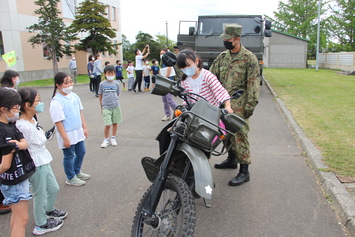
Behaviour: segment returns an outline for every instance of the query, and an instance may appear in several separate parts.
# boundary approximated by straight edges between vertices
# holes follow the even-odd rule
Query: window
[[[109,6],[106,6],[106,8],[105,12],[107,15],[106,16],[109,21],[110,19],[110,11]]]
[[[76,1],[78,0],[62,0],[62,13],[64,18],[75,19],[76,11]]]
[[[46,58],[50,57],[51,56],[50,53],[49,47],[48,47],[46,42],[44,42],[42,43],[43,51],[43,57]]]
[[[66,58],[71,58],[71,54],[68,52],[71,50],[71,46],[69,41],[66,41],[64,44],[64,46],[67,52],[68,51],[67,53],[66,51]]]
[[[2,36],[2,32],[0,30],[0,57],[1,61],[2,59],[1,55],[5,54],[3,40]]]
[[[115,56],[117,57],[118,46],[116,45],[115,48],[115,52],[116,50]],[[114,43],[115,44],[117,44],[117,40],[115,40]]]
[[[112,7],[112,21],[116,21],[116,8],[114,7]]]
[[[260,28],[260,24],[256,22],[254,18],[249,18],[237,17],[235,18],[204,18],[200,19],[200,21],[198,33],[201,35],[219,35],[223,33],[224,26],[227,24],[238,24],[243,26],[243,30],[242,31],[243,35],[261,35],[261,32],[256,32],[256,27],[259,26]]]

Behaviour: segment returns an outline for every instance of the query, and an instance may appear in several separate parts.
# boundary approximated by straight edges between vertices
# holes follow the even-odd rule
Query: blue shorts
[[[29,181],[27,178],[26,180],[16,185],[6,185],[0,184],[0,189],[4,197],[3,204],[3,205],[8,206],[12,204],[16,204],[24,200],[29,200],[33,197],[32,196],[29,190]]]

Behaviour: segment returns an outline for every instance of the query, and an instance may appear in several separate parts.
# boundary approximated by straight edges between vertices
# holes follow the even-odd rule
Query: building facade
[[[279,31],[275,30],[272,30],[272,37],[264,39],[264,44],[265,50],[264,59],[265,67],[270,68],[306,68],[307,58],[307,50],[308,40]]]
[[[28,41],[31,35],[26,28],[38,22],[38,17],[33,11],[39,7],[34,4],[34,0],[0,0],[0,55],[15,50],[17,62],[14,66],[8,67],[4,60],[0,56],[0,77],[6,69],[11,69],[20,72],[21,81],[29,81],[43,79],[53,78],[53,69],[52,62],[47,59],[47,54],[45,45],[37,45],[34,49]],[[111,39],[113,43],[120,43],[122,40],[120,10],[120,0],[100,0],[100,2],[106,5],[106,12],[112,28],[116,29],[116,38]],[[68,27],[75,18],[76,9],[83,0],[61,0],[58,4],[58,8],[61,13],[61,17]],[[73,55],[76,57],[78,74],[87,74],[86,66],[88,57],[91,53],[90,51],[77,51]],[[119,45],[117,49],[117,55],[111,54],[111,55],[106,52],[102,52],[102,62],[109,61],[112,65],[117,60],[122,60],[122,49]],[[58,63],[59,71],[69,72],[68,65],[72,55],[65,55]],[[82,38],[86,37],[85,33],[80,33],[77,37]],[[71,42],[72,46],[75,42]]]

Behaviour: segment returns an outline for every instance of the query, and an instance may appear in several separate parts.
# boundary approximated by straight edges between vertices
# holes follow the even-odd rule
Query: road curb
[[[322,171],[328,168],[322,161],[322,156],[320,152],[314,145],[306,136],[293,117],[292,113],[287,109],[283,101],[277,97],[277,95],[267,80],[264,79],[264,81],[275,100],[280,110],[303,150],[310,163],[310,165],[313,169],[316,175],[320,182],[321,187],[326,194],[328,198],[332,200],[332,205],[334,210],[340,219],[343,226],[345,226],[351,236],[355,237],[355,201],[352,195],[348,191],[345,187],[338,179],[333,172],[328,172]]]

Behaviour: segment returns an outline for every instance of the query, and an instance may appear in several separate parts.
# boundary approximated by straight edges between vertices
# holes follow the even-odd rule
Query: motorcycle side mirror
[[[170,67],[174,66],[176,63],[177,58],[176,57],[173,53],[169,52],[165,52],[167,53],[164,53],[162,57],[162,61],[165,66]]]
[[[176,96],[180,93],[180,89],[177,87],[176,86],[176,82],[173,81],[158,74],[156,77],[156,82],[154,87],[151,93],[157,95],[165,96],[166,95],[169,93],[175,96]]]

